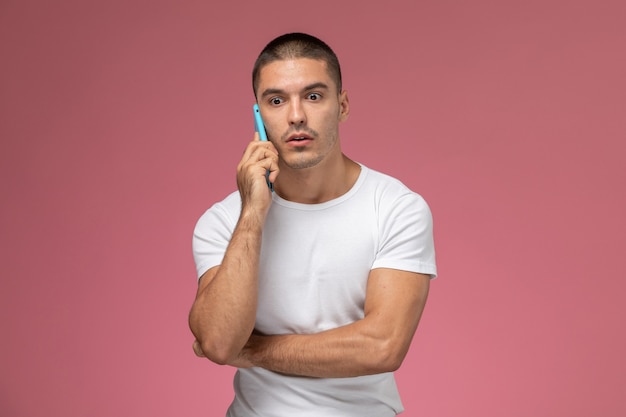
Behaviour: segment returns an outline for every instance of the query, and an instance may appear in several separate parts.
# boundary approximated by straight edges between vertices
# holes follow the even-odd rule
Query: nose
[[[306,115],[304,109],[300,100],[292,100],[290,104],[289,117],[289,125],[302,125],[306,123]]]

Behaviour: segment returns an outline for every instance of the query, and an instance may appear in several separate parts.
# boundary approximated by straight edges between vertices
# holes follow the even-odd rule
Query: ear
[[[350,108],[349,102],[348,95],[346,90],[343,90],[339,95],[339,121],[342,122],[348,119]]]

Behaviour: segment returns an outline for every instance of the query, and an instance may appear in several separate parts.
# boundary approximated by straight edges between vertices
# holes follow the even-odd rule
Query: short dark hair
[[[323,41],[311,35],[297,32],[282,35],[276,38],[267,44],[258,57],[254,65],[252,76],[253,89],[255,96],[258,85],[258,80],[261,69],[266,65],[279,60],[302,58],[307,58],[324,61],[326,63],[329,74],[336,84],[339,93],[342,89],[342,84],[340,64],[336,55],[330,47]]]

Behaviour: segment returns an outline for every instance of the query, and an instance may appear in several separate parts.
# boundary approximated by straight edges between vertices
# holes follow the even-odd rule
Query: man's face
[[[340,122],[346,119],[349,113],[349,106],[346,92],[338,92],[336,84],[329,75],[324,61],[305,58],[275,61],[263,67],[259,74],[257,96],[260,109],[269,138],[277,149],[281,160],[287,167],[294,169],[309,168],[315,166],[330,154],[340,152],[338,127]]]

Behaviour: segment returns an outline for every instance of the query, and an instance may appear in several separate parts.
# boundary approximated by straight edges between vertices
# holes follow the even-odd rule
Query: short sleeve
[[[437,274],[433,233],[433,221],[431,211],[425,200],[419,195],[407,189],[396,198],[392,199],[383,199],[385,205],[380,207],[379,228],[378,232],[379,240],[379,249],[372,268],[389,268],[410,271],[429,275],[434,278]]]
[[[240,211],[241,205],[238,192],[235,192],[222,201],[214,205],[203,214],[198,221],[194,229],[192,243],[193,255],[196,267],[198,279],[209,269],[222,263],[225,252],[233,233]]]

